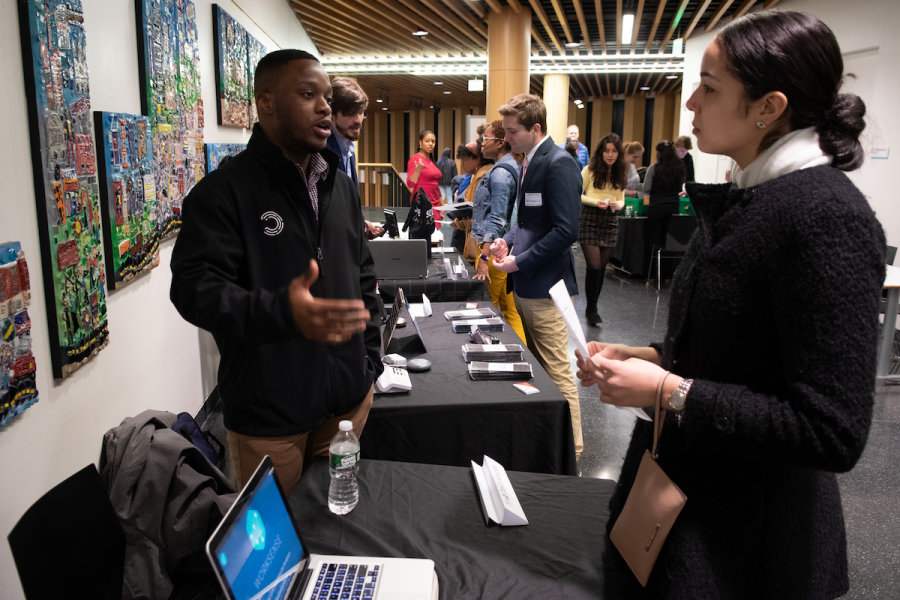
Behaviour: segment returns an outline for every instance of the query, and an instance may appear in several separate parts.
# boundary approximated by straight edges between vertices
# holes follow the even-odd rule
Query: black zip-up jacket
[[[182,228],[173,251],[171,300],[185,320],[212,333],[221,355],[217,386],[224,405],[225,428],[243,435],[273,437],[307,432],[330,417],[347,413],[363,401],[375,378],[382,372],[379,328],[375,324],[338,346],[306,340],[293,320],[288,291],[291,280],[308,271],[310,259],[317,259],[320,276],[310,289],[313,297],[362,300],[372,315],[378,314],[375,293],[376,279],[357,194],[351,180],[337,168],[338,157],[327,149],[321,153],[329,165],[328,177],[318,184],[318,224],[305,183],[293,162],[255,126],[247,149],[199,181],[184,202]]]

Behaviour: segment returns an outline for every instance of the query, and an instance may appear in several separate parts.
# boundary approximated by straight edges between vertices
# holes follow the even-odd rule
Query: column
[[[568,126],[569,82],[569,76],[564,74],[548,74],[544,76],[543,99],[547,109],[547,132],[557,144],[565,142],[565,133]]]
[[[531,33],[532,13],[530,9],[522,6],[518,13],[508,6],[502,6],[499,14],[490,9],[488,16],[488,68],[485,115],[489,121],[499,118],[498,108],[514,96],[529,91],[529,59],[531,51]]]

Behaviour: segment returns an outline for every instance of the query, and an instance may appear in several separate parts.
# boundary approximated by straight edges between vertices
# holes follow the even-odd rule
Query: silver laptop
[[[414,239],[410,240],[372,240],[368,245],[374,261],[375,271],[378,279],[406,279],[425,278],[427,274],[427,241],[423,239]]]
[[[261,463],[207,543],[206,550],[220,584],[230,600],[316,600],[336,598],[355,600],[438,600],[438,583],[432,560],[418,559],[338,556],[310,554],[287,504],[270,459],[267,455]]]

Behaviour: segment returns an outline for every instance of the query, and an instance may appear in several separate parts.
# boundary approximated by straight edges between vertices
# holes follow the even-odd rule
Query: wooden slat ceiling
[[[680,37],[685,40],[728,17],[739,17],[758,5],[769,9],[779,0],[488,0],[484,2],[469,0],[288,0],[324,58],[487,56],[487,13],[506,5],[517,11],[526,6],[532,10],[532,54],[539,56],[568,56],[590,54],[634,54],[637,62],[643,54],[671,53],[672,41]],[[437,102],[442,106],[463,107],[484,105],[485,95],[466,92],[465,77],[392,75],[358,77],[374,102],[370,89],[390,90],[390,110],[407,109],[410,96],[427,108]],[[680,91],[681,79],[666,79],[665,75],[624,73],[620,74],[581,74],[571,76],[570,95],[582,98],[641,93],[641,87],[649,87],[651,92]],[[635,14],[635,28],[629,39],[622,39],[622,14]],[[531,90],[540,93],[542,76],[534,76]],[[411,34],[421,28],[429,33],[419,38]],[[566,48],[565,43],[581,43],[580,47]],[[432,81],[444,81],[444,86],[435,86]]]

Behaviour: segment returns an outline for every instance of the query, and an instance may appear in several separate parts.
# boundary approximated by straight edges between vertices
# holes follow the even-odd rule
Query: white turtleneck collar
[[[824,153],[819,146],[819,137],[814,127],[792,131],[778,140],[743,170],[735,164],[733,172],[733,180],[738,187],[743,189],[756,186],[768,181],[795,171],[831,163],[833,157]]]

